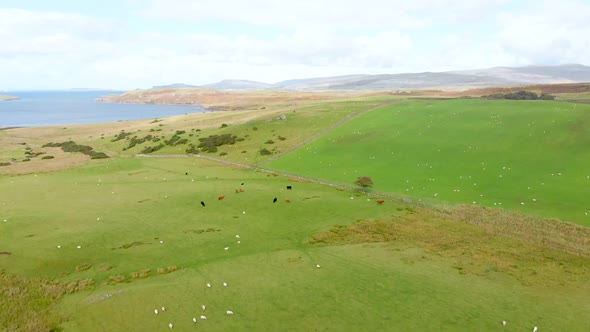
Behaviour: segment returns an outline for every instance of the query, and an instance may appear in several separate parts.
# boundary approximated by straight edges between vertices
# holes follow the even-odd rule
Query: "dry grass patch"
[[[58,325],[61,323],[62,319],[55,309],[57,302],[65,295],[92,288],[94,285],[94,280],[90,279],[79,280],[66,283],[62,283],[55,281],[37,278],[28,279],[0,271],[0,331],[21,331],[25,332],[32,331],[58,331]]]
[[[85,271],[90,269],[92,266],[91,264],[85,263],[87,264],[83,264],[76,267],[76,271],[79,272]]]
[[[158,268],[157,271],[158,274],[165,274],[173,272],[178,270],[178,267],[174,265],[175,266],[170,266],[163,268]]]
[[[141,279],[149,277],[151,274],[151,269],[144,269],[144,270],[137,272],[132,272],[130,275],[131,278],[136,279]]]
[[[553,221],[545,221],[541,224],[529,224],[528,217],[521,216],[510,221],[496,222],[495,212],[484,209],[477,211],[461,207],[456,209],[438,210],[420,209],[392,219],[362,220],[348,226],[335,226],[330,230],[315,234],[310,242],[317,245],[336,245],[356,243],[383,242],[391,243],[393,250],[400,250],[417,247],[434,256],[447,262],[461,273],[468,273],[482,276],[500,273],[511,276],[525,285],[539,284],[552,285],[566,285],[573,282],[582,282],[590,277],[590,259],[581,253],[588,253],[588,247],[579,244],[588,241],[587,233],[589,230],[579,226]],[[552,239],[539,240],[550,235]],[[573,226],[578,232],[571,232]]]

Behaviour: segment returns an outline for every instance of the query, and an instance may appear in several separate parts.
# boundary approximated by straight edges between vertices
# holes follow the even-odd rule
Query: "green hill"
[[[365,114],[346,123],[310,144],[263,166],[343,183],[350,184],[359,176],[372,176],[377,191],[391,192],[416,199],[433,199],[449,202],[457,202],[504,208],[549,217],[556,217],[590,226],[590,208],[585,197],[590,197],[590,172],[587,166],[590,161],[590,139],[587,134],[590,129],[590,106],[541,101],[507,101],[451,100],[447,101],[411,101],[382,108]]]

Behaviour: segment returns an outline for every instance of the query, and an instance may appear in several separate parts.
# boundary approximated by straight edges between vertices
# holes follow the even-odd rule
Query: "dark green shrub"
[[[126,138],[131,135],[133,134],[128,132],[122,131],[122,132],[115,136],[115,138],[111,140],[111,142],[115,142]]]
[[[211,135],[205,138],[199,138],[200,143],[198,146],[202,151],[209,152],[214,153],[212,152],[217,152],[217,147],[227,144],[232,146],[237,140],[237,136],[229,134],[225,134],[223,135]]]
[[[228,125],[224,123],[223,123],[220,128],[224,128],[228,127]]]
[[[160,144],[156,146],[149,146],[143,149],[140,153],[145,154],[151,153],[157,151],[161,149],[165,146],[164,144]]]
[[[223,156],[227,155],[227,152],[221,152],[219,155],[219,156]]]
[[[3,166],[8,166],[12,164],[9,162],[0,162],[0,167]]]
[[[54,156],[48,155],[46,156],[44,156],[40,159],[54,159]]]
[[[264,143],[267,144],[274,144],[274,141],[270,140],[268,140]]]
[[[286,137],[280,136],[279,134],[278,139],[282,141],[286,140]]]
[[[185,150],[187,154],[199,154],[200,150],[196,148],[194,144],[190,144],[189,146],[190,147]]]
[[[258,152],[262,155],[271,155],[272,153],[272,152],[265,148],[262,149]]]
[[[184,138],[179,140],[173,145],[175,146],[184,144],[188,143],[188,139]]]

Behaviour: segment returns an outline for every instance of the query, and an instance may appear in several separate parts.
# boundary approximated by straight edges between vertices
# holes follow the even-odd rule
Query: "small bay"
[[[190,113],[196,113],[207,112],[204,108],[197,106],[146,104],[115,104],[96,101],[96,99],[107,95],[121,94],[125,91],[9,91],[3,93],[21,98],[13,101],[0,101],[0,127],[25,127],[59,125],[98,123],[112,122],[129,120],[157,118]]]

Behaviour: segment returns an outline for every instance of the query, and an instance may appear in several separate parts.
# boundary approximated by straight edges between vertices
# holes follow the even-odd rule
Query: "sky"
[[[590,0],[367,0],[359,1],[337,0],[100,0],[0,0],[0,90],[90,88],[123,89],[147,88],[170,83],[205,84],[225,79],[245,79],[270,83],[289,79],[353,74],[372,74],[459,70],[506,66],[590,64]]]

